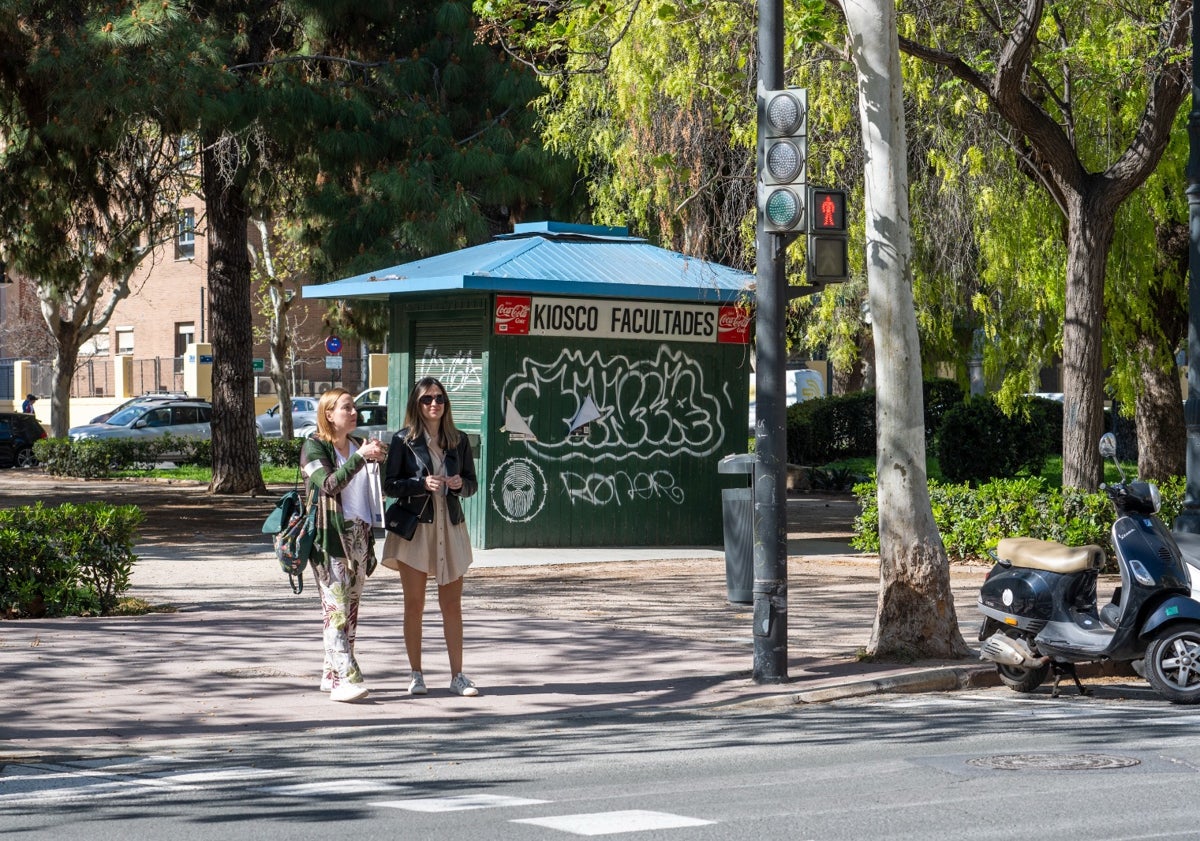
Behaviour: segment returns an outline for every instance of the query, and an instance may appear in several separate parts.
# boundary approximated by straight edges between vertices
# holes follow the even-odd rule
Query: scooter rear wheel
[[[1033,692],[1046,680],[1050,670],[1050,663],[1030,669],[1022,668],[1000,664],[997,665],[998,674],[1003,684],[1014,691],[1021,692]]]
[[[1200,704],[1200,625],[1192,623],[1171,625],[1148,645],[1144,663],[1145,676],[1153,688],[1161,695],[1173,703],[1182,704]]]

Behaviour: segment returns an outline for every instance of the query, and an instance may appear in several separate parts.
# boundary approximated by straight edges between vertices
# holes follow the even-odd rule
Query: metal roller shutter
[[[441,381],[451,399],[455,424],[464,431],[480,434],[482,425],[484,376],[483,355],[485,337],[478,320],[438,320],[418,320],[414,325],[414,345],[413,352],[416,379],[431,375]]]

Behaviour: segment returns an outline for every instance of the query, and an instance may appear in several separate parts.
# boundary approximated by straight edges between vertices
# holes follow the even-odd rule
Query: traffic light
[[[757,203],[759,216],[765,231],[777,233],[804,232],[806,219],[805,202],[806,171],[807,93],[805,89],[797,88],[769,91],[759,81],[758,103]]]
[[[849,280],[846,214],[846,194],[844,190],[810,187],[807,196],[809,212],[807,244],[807,278],[809,283],[816,286]]]

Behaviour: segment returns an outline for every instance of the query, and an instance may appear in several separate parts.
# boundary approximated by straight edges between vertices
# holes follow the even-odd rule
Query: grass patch
[[[191,465],[170,468],[132,469],[114,471],[113,476],[121,478],[157,478],[199,482],[205,484],[212,483],[212,468]],[[292,484],[297,480],[298,470],[294,467],[264,465],[260,468],[265,484]]]

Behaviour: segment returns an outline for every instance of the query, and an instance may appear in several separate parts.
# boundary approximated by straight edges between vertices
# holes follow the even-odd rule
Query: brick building
[[[202,205],[197,197],[180,206],[180,220],[174,242],[153,251],[130,281],[130,295],[118,303],[105,331],[82,345],[71,398],[116,398],[112,360],[118,356],[131,356],[133,363],[132,393],[163,389],[184,390],[182,360],[189,344],[211,342],[211,315],[207,295],[207,264]],[[53,344],[44,323],[33,282],[10,273],[9,283],[0,287],[0,402],[24,397],[12,394],[11,364],[16,358],[34,361],[33,392],[48,398],[52,388]],[[341,369],[329,368],[323,343],[330,330],[324,323],[325,302],[297,299],[288,314],[296,333],[292,388],[299,394],[317,394],[336,383],[356,391],[366,383],[365,350],[352,342],[343,342]],[[255,391],[268,405],[274,390],[265,368],[269,354],[265,340],[255,342],[253,353],[257,372],[260,360],[264,366],[255,378]],[[255,312],[256,335],[265,336],[266,318]],[[251,241],[257,248],[258,230],[250,228]]]

